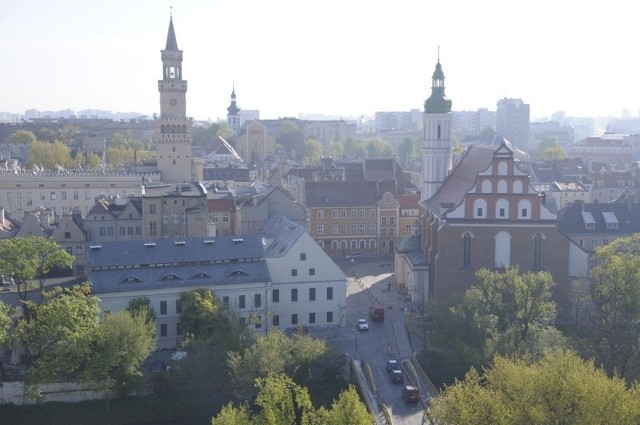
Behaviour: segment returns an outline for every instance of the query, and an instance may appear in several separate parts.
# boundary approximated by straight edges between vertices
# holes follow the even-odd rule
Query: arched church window
[[[510,266],[510,245],[511,237],[509,233],[505,231],[501,231],[496,235],[495,240],[495,259],[494,266],[497,268],[506,268]]]
[[[519,193],[517,194],[523,193],[523,184],[521,180],[515,180],[513,183],[513,193]]]
[[[484,193],[492,193],[492,181],[488,179],[486,179],[482,181],[481,188],[481,192]]]
[[[508,173],[508,165],[506,161],[500,161],[498,165],[498,175],[507,175]]]
[[[462,266],[466,268],[471,267],[471,251],[472,245],[471,247],[473,235],[469,232],[465,232],[462,237]]]
[[[533,270],[542,270],[543,246],[543,242],[545,238],[543,234],[536,233],[533,238]]]
[[[503,193],[503,194],[508,192],[506,180],[499,180],[497,186],[497,193]]]

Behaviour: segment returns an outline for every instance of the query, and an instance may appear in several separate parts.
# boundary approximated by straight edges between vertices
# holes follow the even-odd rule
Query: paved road
[[[345,330],[344,351],[369,364],[378,390],[378,397],[388,408],[394,425],[415,425],[422,424],[424,409],[422,403],[414,404],[406,404],[402,401],[401,394],[402,385],[391,383],[386,370],[386,360],[391,359],[408,359],[413,351],[404,326],[406,308],[408,312],[412,305],[395,288],[393,280],[393,259],[389,258],[368,261],[364,257],[353,262],[339,261],[338,263],[348,275],[347,292],[347,327],[354,330]],[[374,302],[385,305],[385,320],[381,322],[372,322],[369,318],[369,308]],[[360,317],[369,320],[370,331],[356,331],[355,323]],[[405,374],[405,382],[410,382]]]

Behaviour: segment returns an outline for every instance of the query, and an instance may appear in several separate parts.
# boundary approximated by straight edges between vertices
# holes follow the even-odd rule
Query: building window
[[[318,210],[317,213],[317,219],[323,219],[323,210]]]
[[[299,257],[300,259],[300,261],[306,261],[306,253],[300,253]]]
[[[351,210],[351,218],[357,218],[357,210],[353,209],[355,210]]]
[[[224,310],[228,310],[229,308],[229,296],[223,296],[222,298],[223,308]]]
[[[275,326],[279,326],[279,315],[273,315],[272,318],[272,325]]]
[[[327,300],[333,300],[333,287],[327,287],[326,292],[326,296]]]
[[[255,294],[254,297],[254,307],[256,308],[260,308],[261,306],[261,294]]]
[[[315,268],[309,268],[309,276],[315,276]]]
[[[385,216],[381,216],[381,225],[386,225],[387,223],[387,217]]]
[[[180,314],[182,311],[180,300],[176,300],[175,305],[176,314]]]
[[[463,236],[462,263],[462,267],[471,267],[471,250],[472,236],[469,232],[465,232]]]
[[[342,224],[341,226],[340,224],[340,231],[342,235],[345,235],[346,233],[346,225]]]
[[[356,224],[352,224],[351,227],[351,234],[354,235],[357,233],[357,226]]]
[[[326,322],[328,323],[332,323],[333,321],[333,312],[330,311],[326,313]]]
[[[533,242],[533,270],[542,270],[542,263],[543,245],[543,241],[544,237],[538,233],[534,235]]]
[[[291,317],[291,324],[293,325],[297,325],[298,323],[298,315],[296,314],[292,314]]]
[[[298,275],[297,270],[298,269],[291,269],[291,275],[292,277],[296,277]]]
[[[522,209],[521,212],[521,216],[523,217],[527,217],[528,215],[528,210],[526,209]]]
[[[338,217],[338,210],[332,210],[332,219],[337,219]]]
[[[347,217],[347,210],[341,210],[341,218],[346,219]]]
[[[309,301],[315,301],[316,299],[316,288],[309,288]]]
[[[298,289],[291,289],[291,301],[293,302],[297,302],[298,300]]]
[[[483,208],[479,207],[478,209],[477,207],[477,217],[482,217],[483,215]]]
[[[322,235],[324,232],[323,225],[317,225],[317,235]]]
[[[255,329],[260,329],[262,324],[262,318],[259,314],[256,318],[257,320],[255,324],[254,325]]]
[[[339,226],[337,224],[333,224],[335,225],[332,225],[332,234],[338,234],[339,230]]]
[[[364,209],[360,209],[359,212],[359,218],[365,218],[365,211]]]
[[[160,314],[162,315],[166,315],[167,313],[167,301],[160,301]]]
[[[156,214],[156,205],[152,204],[150,205],[149,206],[149,213],[152,214]]]
[[[279,302],[279,289],[273,289],[272,292],[272,302]]]
[[[499,211],[499,217],[505,217],[505,208],[500,208]]]
[[[360,224],[359,226],[359,230],[360,234],[364,234],[365,232],[365,224]]]
[[[395,225],[395,218],[394,216],[390,216],[389,219],[389,225],[393,225],[391,226]]]
[[[239,307],[240,309],[244,309],[246,305],[245,299],[245,295],[240,295],[239,298]]]
[[[64,238],[66,239],[70,239],[71,237],[71,236],[70,232],[65,232],[64,234]]]
[[[150,235],[154,236],[157,235],[157,227],[156,222],[150,222],[149,225],[149,231]]]
[[[309,313],[309,319],[308,323],[311,324],[315,324],[316,318],[316,317],[315,313]]]
[[[167,324],[161,324],[160,327],[160,336],[162,337],[166,337],[167,335]]]

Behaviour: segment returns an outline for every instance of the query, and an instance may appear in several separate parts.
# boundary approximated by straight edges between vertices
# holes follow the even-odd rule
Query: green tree
[[[34,133],[30,131],[26,130],[19,130],[7,137],[7,142],[14,144],[23,144],[28,146],[37,141],[37,139]]]
[[[256,379],[255,384],[258,393],[255,401],[257,413],[252,416],[250,406],[245,402],[237,406],[230,403],[222,408],[220,412],[211,421],[212,425],[246,425],[250,424],[271,425],[289,424],[328,425],[371,425],[376,421],[361,401],[357,392],[353,386],[342,392],[329,409],[322,407],[316,409],[313,405],[307,389],[295,383],[293,379],[283,374],[270,374],[265,377]]]
[[[330,143],[329,149],[330,155],[334,158],[340,158],[344,156],[344,148],[341,142],[339,141],[334,141]]]
[[[420,152],[420,142],[416,139],[409,137],[405,137],[398,147],[398,155],[400,162],[403,166],[409,165],[415,158],[419,156]]]
[[[341,425],[345,424],[356,425],[369,425],[375,423],[375,419],[372,414],[368,411],[366,405],[362,402],[358,393],[354,386],[350,385],[347,390],[343,391],[335,401],[331,404],[331,409],[325,409],[321,407],[318,412],[318,416],[322,425]]]
[[[180,317],[180,322],[183,332],[187,335],[187,339],[192,338],[204,338],[212,336],[214,332],[224,326],[224,318],[221,314],[220,302],[210,289],[203,288],[200,288],[189,291],[185,291],[181,293],[178,301],[181,310]]]
[[[394,157],[394,150],[392,146],[387,142],[383,140],[379,139],[370,139],[366,144],[366,158],[371,159],[386,159]]]
[[[367,158],[367,145],[364,141],[360,140],[355,140],[349,136],[343,144],[344,146],[345,153],[348,157],[353,158],[358,158],[362,159]]]
[[[133,389],[139,389],[142,384],[142,376],[141,365],[153,350],[156,344],[156,328],[155,321],[150,321],[147,315],[148,309],[141,309],[132,313],[125,310],[106,315],[98,330],[86,367],[81,374],[83,380],[90,383],[94,383],[105,395],[108,411],[111,394],[126,395]]]
[[[520,359],[512,360],[498,356],[482,376],[474,369],[468,372],[464,380],[457,382],[431,401],[430,414],[435,423],[493,425],[526,424],[640,424],[640,392],[637,386],[627,390],[624,380],[617,378],[608,378],[603,370],[595,368],[593,363],[584,361],[572,352],[557,351],[545,354],[539,361],[533,363]]]
[[[85,168],[90,169],[96,168],[102,161],[102,158],[94,153],[90,152],[87,156],[86,158],[85,165],[84,163]]]
[[[270,374],[285,373],[295,378],[298,370],[303,370],[326,353],[327,349],[325,341],[314,339],[307,335],[296,333],[290,337],[286,336],[282,331],[275,330],[264,336],[258,336],[254,344],[242,352],[229,352],[228,359],[232,384],[239,392],[250,392],[256,379],[265,377]]]
[[[29,145],[29,149],[27,166],[30,167],[36,164],[45,168],[46,169],[55,169],[57,165],[67,168],[71,168],[73,165],[73,160],[70,154],[69,148],[61,142],[56,141],[52,143],[37,141]]]
[[[605,246],[598,247],[593,256],[593,264],[589,294],[591,303],[583,328],[587,337],[588,354],[594,356],[597,363],[602,365],[607,372],[631,379],[637,379],[640,360],[640,232],[631,236],[618,239]]]
[[[149,322],[154,323],[156,322],[156,314],[154,309],[150,304],[150,299],[147,297],[135,297],[137,298],[130,299],[128,303],[127,311],[133,315],[138,314],[145,314]]]
[[[22,301],[32,313],[31,320],[21,319],[17,326],[17,335],[26,353],[27,368],[26,381],[29,395],[37,396],[39,384],[73,377],[85,368],[94,352],[94,343],[99,330],[99,299],[91,294],[91,289],[89,283],[68,288],[56,287],[53,291],[44,291],[44,302],[37,304],[30,301]]]
[[[479,270],[476,274],[478,282],[466,291],[461,302],[450,309],[443,319],[439,337],[453,350],[453,358],[458,366],[458,372],[465,371],[472,366],[481,366],[490,362],[495,354],[508,355],[518,355],[526,353],[539,357],[547,348],[565,344],[564,338],[553,326],[556,315],[555,304],[552,300],[551,289],[554,283],[549,272],[527,272],[522,274],[517,267],[511,267],[502,272],[493,272],[486,269]]]
[[[50,128],[42,127],[41,129],[36,131],[35,135],[38,140],[44,142],[53,143],[56,139],[56,133],[52,130]]]
[[[308,138],[305,143],[305,149],[303,162],[306,164],[318,164],[323,154],[323,147],[321,143],[317,140],[312,138]]]
[[[11,317],[12,311],[11,307],[0,300],[0,347],[6,347],[10,345],[11,339],[10,330],[12,322]]]
[[[559,147],[555,139],[551,137],[544,137],[536,146],[532,153],[532,160],[545,160],[543,153],[548,150],[551,152],[553,152],[555,148],[559,148]],[[553,158],[548,158],[551,159]]]
[[[193,127],[193,145],[200,146],[204,146],[213,141],[217,137],[219,126],[217,123],[212,123],[210,122],[205,125],[199,125]]]
[[[76,136],[80,133],[80,127],[72,125],[66,125],[58,130],[56,139],[66,145],[73,145],[75,141]]]
[[[47,275],[54,267],[72,268],[74,257],[68,253],[53,240],[42,237],[29,236],[4,239],[0,240],[0,275],[12,276],[17,286],[18,294],[22,300],[26,300],[26,296],[32,280],[37,278],[41,294],[44,288]]]
[[[248,404],[245,402],[235,407],[232,402],[224,406],[216,416],[212,418],[211,423],[213,425],[251,425],[251,413],[249,409]]]
[[[109,167],[115,169],[119,169],[125,166],[134,164],[134,150],[123,146],[111,146],[107,148],[106,153],[107,163]]]
[[[234,133],[232,128],[225,122],[222,122],[218,124],[217,136],[222,137],[224,140],[229,141],[233,137]]]
[[[284,147],[285,151],[290,153],[295,159],[302,159],[305,155],[302,131],[296,121],[289,119],[281,119],[279,127],[276,136],[276,142]]]
[[[560,159],[564,158],[564,152],[561,147],[557,146],[552,146],[554,147],[549,147],[542,151],[540,155],[541,159],[544,160],[549,160]]]

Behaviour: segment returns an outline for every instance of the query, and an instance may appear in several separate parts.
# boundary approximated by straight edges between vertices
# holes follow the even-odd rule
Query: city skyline
[[[430,92],[431,78],[440,48],[440,59],[446,79],[446,94],[453,102],[453,110],[496,109],[496,102],[503,97],[521,98],[531,106],[531,119],[546,117],[556,111],[565,111],[568,116],[618,116],[624,108],[637,117],[639,106],[633,54],[629,50],[635,24],[626,4],[618,0],[602,5],[581,4],[579,9],[545,0],[526,5],[496,0],[481,3],[469,1],[436,3],[428,6],[408,0],[380,4],[356,0],[342,3],[332,0],[326,2],[281,0],[208,1],[188,0],[176,4],[166,1],[138,0],[134,2],[87,0],[48,2],[7,0],[0,4],[0,50],[5,64],[0,81],[0,111],[19,113],[31,108],[40,110],[91,109],[152,115],[160,112],[157,80],[161,78],[160,50],[164,48],[170,12],[173,17],[179,49],[184,50],[183,75],[188,82],[187,115],[202,120],[224,119],[233,85],[241,109],[259,110],[262,119],[313,114],[352,117],[383,111],[421,109]]]

